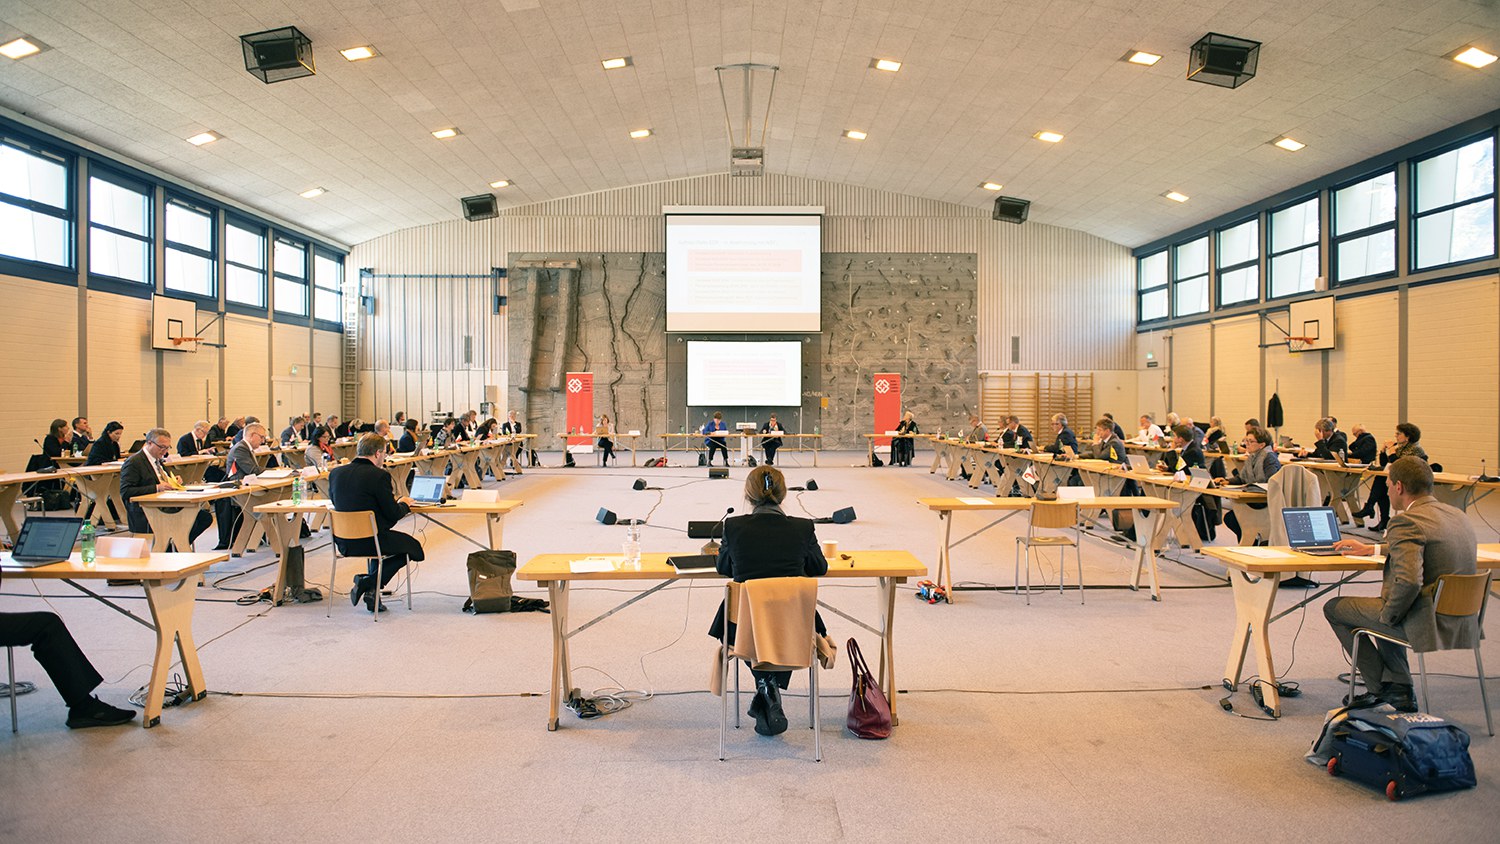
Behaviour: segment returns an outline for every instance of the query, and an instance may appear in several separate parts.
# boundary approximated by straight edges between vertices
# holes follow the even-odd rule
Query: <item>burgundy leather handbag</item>
[[[892,719],[888,700],[866,664],[856,640],[851,637],[847,643],[847,650],[853,676],[853,683],[848,707],[847,728],[857,737],[865,739],[884,739],[889,737],[892,729]]]

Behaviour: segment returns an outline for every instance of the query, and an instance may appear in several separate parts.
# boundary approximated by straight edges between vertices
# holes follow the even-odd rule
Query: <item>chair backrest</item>
[[[334,538],[343,540],[373,538],[377,535],[377,528],[374,511],[352,511],[344,512],[335,510],[331,512]]]
[[[1487,571],[1471,575],[1446,574],[1439,577],[1437,589],[1434,598],[1435,612],[1439,615],[1458,617],[1479,617],[1482,621],[1482,613],[1489,590],[1492,574]]]
[[[96,556],[101,558],[122,559],[142,559],[149,556],[153,537],[149,535],[136,535],[131,537],[117,536],[108,536],[96,538]]]
[[[1031,504],[1031,528],[1055,529],[1070,528],[1076,526],[1078,519],[1078,504],[1074,501],[1060,501],[1052,502],[1036,501]]]
[[[817,599],[818,579],[805,577],[782,577],[760,579],[730,584],[725,593],[734,598],[726,603],[728,618],[738,625],[731,647],[732,655],[750,660],[753,666],[789,670],[805,669],[811,666]]]

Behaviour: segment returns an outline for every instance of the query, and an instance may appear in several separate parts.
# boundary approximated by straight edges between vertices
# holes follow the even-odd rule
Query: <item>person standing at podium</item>
[[[712,465],[715,450],[723,452],[724,466],[729,466],[729,460],[726,442],[726,434],[715,434],[711,432],[727,432],[727,427],[724,422],[722,412],[716,411],[713,415],[712,419],[703,426],[700,432],[705,435],[705,444],[707,448],[707,464]]]
[[[765,465],[769,466],[774,465],[774,454],[784,444],[780,436],[774,436],[762,438],[762,445],[765,456]],[[760,433],[767,434],[781,434],[783,431],[776,415],[772,413],[766,423],[761,426]]]

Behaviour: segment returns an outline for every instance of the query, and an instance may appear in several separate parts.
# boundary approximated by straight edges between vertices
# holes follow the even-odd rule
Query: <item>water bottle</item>
[[[94,564],[96,556],[95,546],[96,540],[96,530],[92,520],[87,520],[84,525],[81,534],[82,539],[81,550],[81,558],[84,564],[89,565]]]
[[[293,505],[301,505],[303,497],[303,481],[302,476],[298,475],[294,477],[292,488],[292,501]]]
[[[639,565],[641,553],[640,534],[640,528],[636,525],[628,525],[626,538],[623,543],[622,548],[625,563],[632,566]]]

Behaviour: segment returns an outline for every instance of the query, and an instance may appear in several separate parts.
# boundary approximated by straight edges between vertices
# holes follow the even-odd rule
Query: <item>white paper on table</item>
[[[992,503],[994,499],[981,498],[975,497],[962,497],[957,499],[960,502],[964,504],[973,506],[988,505]]]
[[[1478,559],[1490,561],[1500,561],[1500,552],[1480,549],[1477,553]]]
[[[1290,559],[1296,557],[1293,553],[1273,548],[1248,546],[1238,547],[1227,549],[1238,555],[1260,559]]]
[[[576,573],[605,572],[615,571],[623,558],[588,557],[583,559],[570,561],[569,566],[570,572]]]
[[[161,499],[191,499],[196,497],[201,493],[197,491],[187,490],[177,491],[179,490],[168,490],[157,494]]]

